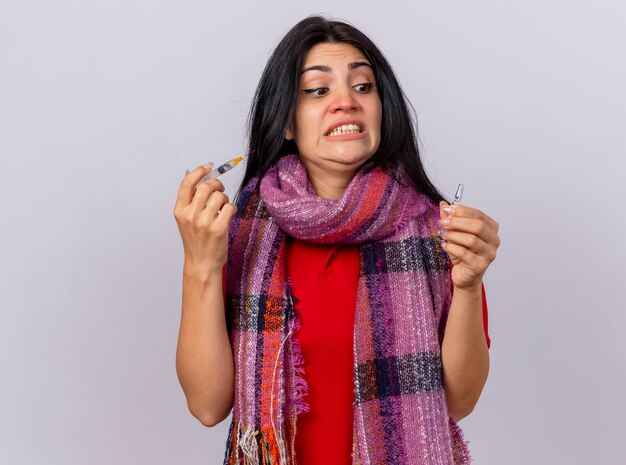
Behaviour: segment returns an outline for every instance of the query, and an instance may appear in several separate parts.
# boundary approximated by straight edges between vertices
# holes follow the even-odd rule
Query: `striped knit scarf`
[[[449,415],[443,388],[440,347],[451,298],[449,259],[434,236],[439,215],[437,206],[381,168],[368,173],[357,173],[340,200],[324,199],[316,196],[297,155],[284,156],[264,177],[257,191],[255,178],[240,191],[237,214],[231,222],[226,280],[226,305],[235,366],[235,394],[233,415],[224,464],[295,465],[296,415],[308,410],[305,400],[306,387],[297,337],[298,322],[285,269],[285,235],[312,242],[359,244],[360,264],[354,332],[354,383],[353,464],[373,465],[394,464],[470,464],[469,453],[460,429]]]

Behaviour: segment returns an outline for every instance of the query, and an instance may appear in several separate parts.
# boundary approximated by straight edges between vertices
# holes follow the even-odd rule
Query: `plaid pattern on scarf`
[[[226,306],[235,366],[235,401],[224,464],[275,465],[295,465],[296,416],[308,409],[305,401],[306,387],[297,337],[298,320],[291,297],[284,257],[286,235],[317,243],[359,243],[360,265],[354,333],[354,386],[353,465],[441,465],[470,463],[469,451],[460,429],[449,415],[442,383],[441,342],[451,300],[449,259],[435,236],[440,209],[423,195],[397,181],[395,176],[380,168],[368,173],[357,173],[340,200],[323,199],[315,195],[304,168],[295,154],[280,159],[261,181],[260,192],[255,190],[255,178],[239,194],[237,214],[231,222],[226,280]]]

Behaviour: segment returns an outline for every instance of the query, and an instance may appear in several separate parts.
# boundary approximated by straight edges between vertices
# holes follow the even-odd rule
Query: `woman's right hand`
[[[183,243],[185,262],[185,270],[194,274],[210,274],[221,271],[227,259],[229,222],[236,212],[236,205],[229,203],[229,197],[224,193],[224,185],[218,180],[214,179],[204,182],[195,188],[196,184],[211,170],[211,164],[199,167],[188,173],[181,182],[175,207],[174,214]]]

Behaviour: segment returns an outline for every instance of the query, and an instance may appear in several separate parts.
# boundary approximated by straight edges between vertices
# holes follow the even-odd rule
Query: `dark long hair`
[[[245,186],[254,176],[259,175],[259,179],[284,155],[298,153],[295,142],[284,138],[285,129],[290,125],[294,116],[300,76],[306,54],[314,46],[320,43],[343,43],[351,45],[360,50],[369,61],[373,69],[382,106],[381,141],[378,149],[360,169],[368,171],[390,163],[403,171],[417,189],[427,195],[432,201],[437,203],[444,198],[427,177],[421,161],[416,140],[416,118],[414,112],[409,112],[410,103],[403,92],[386,58],[371,40],[363,33],[347,23],[327,19],[321,16],[310,16],[296,24],[284,37],[275,48],[265,68],[255,93],[248,120],[248,152],[247,166],[241,187]]]

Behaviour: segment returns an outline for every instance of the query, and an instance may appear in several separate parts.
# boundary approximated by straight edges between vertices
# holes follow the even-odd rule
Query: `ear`
[[[291,128],[292,127],[290,127],[286,129],[284,134],[286,140],[293,140],[294,138]]]

